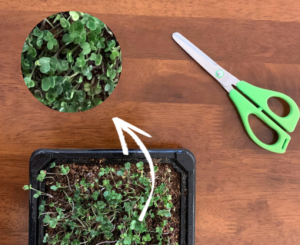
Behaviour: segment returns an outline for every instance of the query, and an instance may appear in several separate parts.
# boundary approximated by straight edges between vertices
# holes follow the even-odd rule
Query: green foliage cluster
[[[85,13],[71,11],[56,14],[49,17],[36,26],[28,36],[23,46],[21,58],[21,67],[25,83],[35,97],[45,105],[53,109],[63,112],[75,112],[88,110],[100,104],[112,93],[119,79],[122,68],[122,61],[120,47],[117,43],[113,34],[105,24],[97,18]]]
[[[154,194],[147,213],[143,222],[139,222],[138,218],[146,202],[151,190],[151,182],[145,175],[143,162],[136,163],[137,171],[132,171],[132,164],[128,162],[121,169],[117,171],[112,167],[100,168],[97,174],[88,179],[82,178],[71,184],[68,177],[70,173],[69,167],[57,166],[53,162],[50,167],[55,169],[54,173],[48,173],[42,169],[37,178],[38,181],[43,181],[47,178],[53,178],[53,175],[65,175],[68,180],[67,184],[64,186],[57,182],[49,188],[58,194],[64,192],[64,202],[68,208],[63,208],[55,202],[51,201],[52,196],[47,193],[43,193],[27,185],[22,188],[25,190],[31,189],[35,191],[34,197],[44,196],[48,196],[48,202],[42,199],[42,203],[39,207],[39,216],[43,218],[44,224],[52,229],[59,227],[63,229],[59,233],[55,232],[51,235],[48,227],[48,232],[44,237],[44,243],[51,244],[71,245],[90,244],[114,244],[118,245],[155,244],[167,244],[178,245],[177,242],[170,242],[169,234],[174,230],[170,225],[168,232],[164,233],[166,227],[172,216],[171,211],[175,211],[169,189],[165,185],[170,184],[169,169],[164,174],[164,182],[155,188]],[[155,165],[155,172],[159,170]],[[54,208],[50,211],[45,211],[50,208]],[[99,236],[103,238],[99,242]]]

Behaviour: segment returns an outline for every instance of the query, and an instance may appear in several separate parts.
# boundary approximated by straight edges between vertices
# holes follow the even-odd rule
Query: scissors
[[[216,63],[204,53],[183,36],[179,33],[173,33],[173,39],[196,61],[213,77],[218,81],[229,94],[229,96],[237,108],[247,133],[254,142],[261,147],[272,152],[279,153],[285,153],[291,137],[284,131],[293,132],[299,120],[299,109],[295,101],[285,94],[257,87],[250,84],[244,81],[239,80]],[[264,143],[258,139],[251,129],[248,119],[250,114],[253,114],[262,120],[270,127],[276,131],[278,135],[278,139],[276,143],[270,145]],[[267,102],[272,97],[280,98],[286,101],[290,107],[290,111],[288,115],[284,117],[281,117],[274,113],[269,107]]]

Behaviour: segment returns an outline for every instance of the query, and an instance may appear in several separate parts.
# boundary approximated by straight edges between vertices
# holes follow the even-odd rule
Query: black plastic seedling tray
[[[181,222],[180,245],[195,245],[195,159],[193,154],[189,151],[185,149],[150,149],[149,152],[153,159],[162,159],[160,163],[168,163],[172,165],[174,169],[181,174]],[[40,171],[49,169],[51,163],[55,161],[57,165],[64,163],[93,164],[93,159],[106,159],[106,163],[123,164],[129,161],[146,161],[144,154],[139,150],[129,150],[129,155],[127,156],[123,155],[122,150],[90,149],[92,150],[63,149],[39,149],[34,152],[30,159],[30,183],[34,189],[45,191],[45,184],[37,181],[36,179]],[[38,207],[41,201],[41,197],[37,199],[33,198],[34,191],[30,191],[29,222],[29,245],[43,245],[44,228],[42,218],[38,219]]]

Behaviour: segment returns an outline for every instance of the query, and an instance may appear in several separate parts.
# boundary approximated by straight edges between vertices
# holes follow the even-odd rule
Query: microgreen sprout
[[[43,170],[41,170],[40,173],[37,178],[38,181],[42,182],[46,176],[47,171]]]
[[[35,194],[33,196],[34,198],[38,198],[40,196],[47,196],[51,198],[53,198],[53,196],[47,193],[42,192],[31,187],[33,186],[30,185],[24,185],[23,188],[23,190],[31,190],[35,191]]]
[[[39,207],[39,216],[47,228],[43,240],[47,244],[79,245],[84,244],[88,245],[113,244],[119,245],[154,244],[164,245],[165,244],[178,245],[178,236],[174,237],[174,232],[179,230],[172,227],[180,220],[175,221],[173,215],[176,210],[172,200],[170,189],[171,184],[167,180],[171,177],[172,170],[166,167],[161,170],[159,166],[155,166],[156,172],[160,172],[161,180],[157,186],[143,222],[138,221],[139,215],[147,200],[151,190],[151,184],[143,162],[132,164],[128,162],[122,166],[112,167],[108,165],[104,167],[100,166],[91,167],[75,165],[62,165],[50,164],[51,171],[41,170],[37,178],[40,182],[46,181],[47,193],[36,190],[29,185],[25,185],[22,189],[35,191],[34,197],[45,196],[50,198],[43,198]]]
[[[115,37],[106,25],[98,19],[88,14],[74,11],[55,14],[45,19],[34,28],[27,38],[22,48],[21,65],[23,77],[26,85],[34,96],[43,104],[53,109],[63,112],[75,112],[88,110],[100,104],[112,93],[118,82],[122,68],[122,57],[119,44],[117,42]]]

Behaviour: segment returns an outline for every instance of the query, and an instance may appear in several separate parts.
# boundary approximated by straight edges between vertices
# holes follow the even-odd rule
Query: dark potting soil
[[[50,207],[46,204],[45,212],[56,212],[56,206],[65,209],[64,213],[72,212],[72,208],[65,199],[65,192],[69,197],[74,197],[74,190],[72,191],[68,188],[59,189],[55,191],[49,188],[58,182],[65,187],[72,186],[85,178],[86,183],[93,183],[95,179],[99,179],[99,184],[104,180],[110,180],[113,189],[116,193],[120,192],[120,188],[115,188],[113,183],[122,180],[123,176],[119,176],[115,174],[125,166],[122,164],[106,164],[104,159],[100,160],[94,160],[94,164],[62,164],[66,167],[71,168],[67,178],[65,175],[48,175],[54,178],[46,178],[46,192],[54,197],[52,198],[47,198],[46,203],[48,204],[56,202],[55,207]],[[154,232],[150,233],[151,239],[143,244],[158,244],[155,231],[157,227],[161,227],[161,223],[165,220],[168,221],[167,225],[163,226],[163,238],[165,241],[161,244],[165,245],[168,244],[172,245],[179,244],[180,224],[180,199],[181,195],[180,188],[180,174],[174,170],[171,164],[164,163],[160,163],[161,159],[153,159],[154,166],[158,166],[159,170],[156,172],[155,187],[159,186],[163,183],[165,183],[172,198],[173,208],[170,209],[171,217],[168,218],[157,215],[158,210],[164,209],[162,202],[158,202],[158,207],[152,206],[148,208],[147,214],[150,211],[156,214],[154,218],[147,216],[145,218],[147,229]],[[107,202],[102,193],[96,201],[92,198],[93,191],[100,190],[100,188],[96,186],[89,189],[90,198],[85,201],[93,204],[99,201]],[[63,226],[57,226],[54,228],[47,226],[44,233],[48,233],[50,237],[64,231]],[[105,168],[107,166],[115,169],[114,176],[106,175],[99,177],[100,168]],[[112,222],[115,228],[123,222],[122,217],[127,214],[125,211],[118,213]],[[101,234],[84,245],[95,245],[108,240]],[[121,235],[120,230],[114,228],[111,232],[114,235],[110,241],[119,240]],[[148,163],[144,163],[144,176],[150,179],[150,169]],[[139,196],[144,190],[140,186],[130,184],[130,186],[136,190],[136,196]],[[131,175],[139,172],[135,163],[131,162]],[[53,173],[59,173],[60,170],[58,166],[49,170]],[[162,181],[166,178],[165,173],[168,173],[168,181]],[[141,211],[135,207],[134,207],[140,216]],[[81,243],[85,241],[80,240]],[[144,234],[140,234],[142,237]]]

